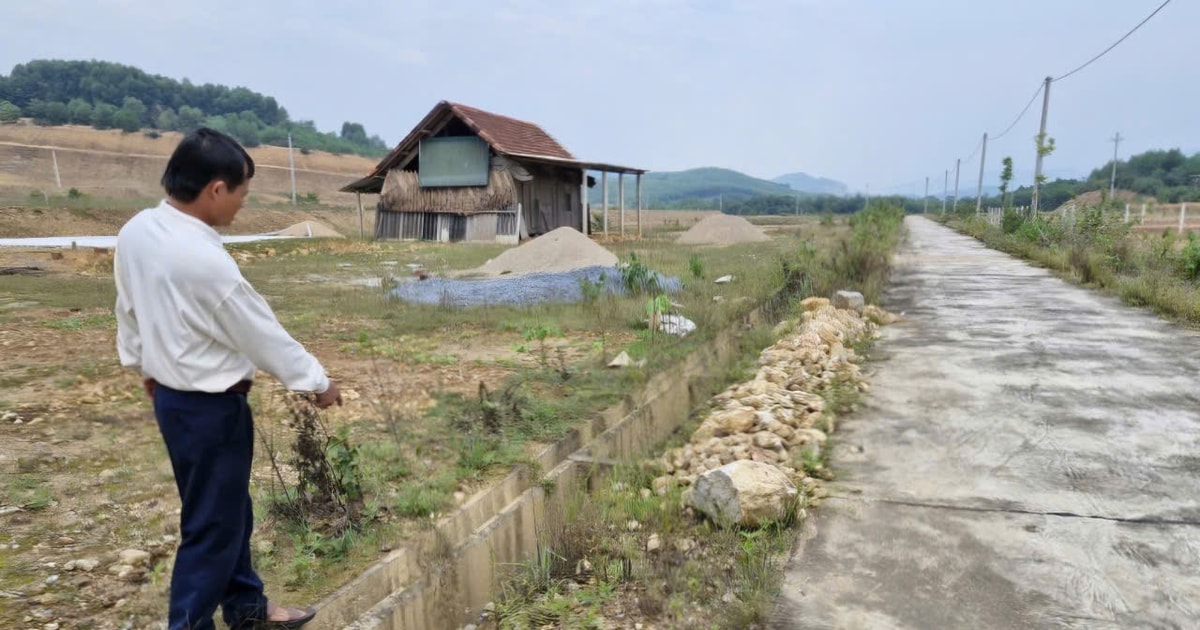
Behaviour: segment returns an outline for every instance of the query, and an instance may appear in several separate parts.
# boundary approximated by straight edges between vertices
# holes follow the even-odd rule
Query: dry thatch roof
[[[509,211],[517,204],[517,192],[512,173],[508,170],[493,168],[490,172],[488,186],[482,187],[421,188],[417,172],[392,169],[386,176],[381,193],[380,208],[396,212],[427,212],[469,215],[491,212]]]

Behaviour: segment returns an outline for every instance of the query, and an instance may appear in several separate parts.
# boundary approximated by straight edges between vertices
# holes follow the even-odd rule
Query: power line
[[[963,158],[962,161],[970,162],[979,151],[982,145],[982,140],[981,140],[967,157]]]
[[[1003,132],[990,138],[994,141],[998,140],[1008,134],[1013,129],[1029,110],[1032,105],[1040,94],[1044,86],[1039,82],[1039,86],[1026,105],[1018,115]]]
[[[1099,59],[1123,42],[1170,3],[1171,0],[1165,0],[1160,6],[1122,37],[1094,57],[1078,67],[1063,75],[1052,80],[1054,81],[1060,81],[1067,78],[1085,68]]]

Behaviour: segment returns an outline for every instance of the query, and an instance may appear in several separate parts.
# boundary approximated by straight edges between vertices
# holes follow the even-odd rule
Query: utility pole
[[[986,157],[988,136],[986,132],[983,134],[982,147],[982,151],[980,159],[980,163],[977,194],[976,214],[981,213],[982,201],[982,192],[984,172]]]
[[[946,205],[947,199],[949,194],[948,187],[948,169],[946,169],[944,176],[944,191],[942,199],[942,205],[941,214],[945,215]]]
[[[955,179],[954,200],[952,206],[952,212],[957,212],[957,203],[959,195],[959,187],[961,158],[956,159],[956,174]]]
[[[1113,199],[1115,194],[1115,181],[1118,151],[1119,144],[1122,139],[1119,131],[1111,140],[1114,144],[1114,150],[1111,174],[1109,200]]]
[[[800,211],[799,196],[795,196],[795,215],[799,217]]]
[[[291,174],[291,189],[292,205],[296,206],[297,202],[296,195],[296,185],[294,160],[291,136],[289,132],[288,137],[288,144],[289,166]]]
[[[1039,205],[1040,182],[1042,175],[1042,165],[1043,161],[1042,148],[1042,144],[1045,138],[1050,94],[1050,88],[1052,81],[1052,77],[1046,77],[1043,88],[1043,105],[1039,133],[1037,137],[1037,152],[1035,166],[1035,172],[1031,208],[1031,217],[1038,217]]]
[[[928,213],[928,198],[929,182],[929,178],[927,175],[925,179],[924,206],[923,213],[926,214]]]

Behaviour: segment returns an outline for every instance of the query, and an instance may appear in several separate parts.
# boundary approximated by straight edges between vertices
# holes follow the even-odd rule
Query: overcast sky
[[[971,154],[985,131],[998,135],[1021,110],[1045,75],[1059,76],[1104,49],[1159,5],[1161,0],[457,0],[328,1],[41,0],[7,3],[0,25],[0,74],[32,58],[99,59],[124,63],[175,78],[243,86],[276,97],[295,119],[312,119],[324,130],[338,130],[343,120],[357,121],[394,144],[439,100],[452,100],[539,123],[578,157],[663,171],[715,164],[768,178],[795,171],[830,177],[873,192],[919,187],[928,175],[939,190],[945,169]],[[1053,86],[1048,128],[1060,148],[1046,163],[1050,174],[1082,174],[1111,158],[1113,132],[1123,133],[1122,154],[1171,147],[1200,151],[1200,64],[1195,61],[1200,2],[1177,0],[1101,61]],[[988,147],[989,166],[1012,154],[1019,173],[1032,169],[1040,100],[1009,135]],[[962,186],[978,177],[977,156],[963,165]]]

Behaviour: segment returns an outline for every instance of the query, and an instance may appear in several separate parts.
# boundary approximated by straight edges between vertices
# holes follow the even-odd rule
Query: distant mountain
[[[798,192],[817,194],[845,195],[850,193],[849,187],[844,183],[827,178],[812,176],[802,172],[798,172],[778,176],[771,181],[783,184]]]
[[[650,172],[643,176],[643,204],[647,207],[716,207],[722,203],[737,201],[760,195],[802,196],[802,194],[783,184],[756,178],[734,170],[714,167],[704,167],[674,172]],[[625,196],[627,205],[636,204],[636,192],[635,177],[626,176],[625,181]],[[610,175],[608,183],[610,204],[618,204],[618,184],[616,175]],[[589,200],[593,205],[602,202],[602,189],[598,181],[596,186],[589,191]]]

